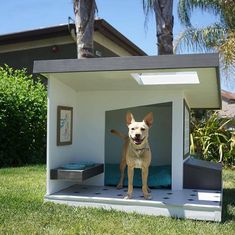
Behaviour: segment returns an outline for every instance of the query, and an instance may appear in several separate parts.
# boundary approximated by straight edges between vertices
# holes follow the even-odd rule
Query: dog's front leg
[[[134,167],[132,166],[128,166],[128,192],[126,197],[124,198],[126,199],[130,199],[132,198],[133,188],[133,183],[134,171]]]
[[[121,162],[120,165],[120,179],[118,185],[117,184],[117,189],[119,189],[123,188],[123,183],[125,175],[126,161],[124,157],[123,157]]]
[[[148,167],[143,167],[142,170],[142,189],[144,196],[144,198],[148,200],[151,199],[151,194],[150,196],[149,189],[147,184],[148,176]]]

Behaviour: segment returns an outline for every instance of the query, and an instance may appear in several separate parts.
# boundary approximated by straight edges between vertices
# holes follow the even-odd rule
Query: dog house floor
[[[152,200],[146,200],[143,198],[143,194],[140,188],[134,188],[132,199],[124,199],[128,188],[117,189],[115,187],[101,186],[73,185],[73,186],[50,195],[45,195],[45,200],[77,206],[84,206],[101,207],[107,209],[115,209],[130,212],[136,212],[144,214],[169,216],[183,218],[195,219],[200,220],[221,221],[222,199],[222,195],[221,191],[205,190],[197,190],[185,189],[181,191],[176,191],[155,189],[151,190]]]

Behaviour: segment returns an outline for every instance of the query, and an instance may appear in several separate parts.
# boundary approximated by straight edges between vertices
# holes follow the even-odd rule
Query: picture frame
[[[73,126],[73,109],[72,107],[64,106],[57,106],[57,146],[71,145],[72,144]]]

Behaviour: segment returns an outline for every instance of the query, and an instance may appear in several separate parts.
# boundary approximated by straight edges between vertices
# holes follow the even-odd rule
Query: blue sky
[[[67,23],[70,15],[73,19],[73,13],[72,0],[7,0],[6,1],[2,0],[0,10],[0,34],[7,34],[9,33],[50,26]],[[155,21],[153,15],[149,17],[147,28],[144,25],[145,18],[142,7],[142,0],[96,0],[98,8],[98,17],[103,18],[148,54],[154,56],[157,52],[156,42]],[[215,20],[213,16],[206,14],[202,14],[196,11],[193,15],[192,22],[198,27],[206,25]],[[177,11],[176,7],[178,0],[174,0],[174,14],[175,18],[174,33],[174,38],[183,30],[183,28],[179,23],[177,16]]]
[[[68,22],[68,16],[74,17],[73,16],[72,0],[22,0],[18,1],[14,0],[9,0],[5,1],[2,1],[0,11],[0,34],[3,34],[42,27],[46,27],[54,25],[63,24]],[[96,0],[98,8],[98,17],[103,18],[107,21],[142,49],[150,55],[155,55],[157,50],[156,43],[155,21],[153,15],[150,15],[147,27],[144,26],[145,18],[142,7],[142,0]],[[198,13],[193,17],[197,20],[194,22],[198,25],[210,22],[210,17],[204,16],[206,15],[198,17]],[[174,7],[175,22],[174,31],[175,36],[183,29],[177,20],[176,7]],[[176,6],[177,1],[175,1]]]

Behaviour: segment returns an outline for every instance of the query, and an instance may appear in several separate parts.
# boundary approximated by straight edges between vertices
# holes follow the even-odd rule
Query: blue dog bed
[[[70,163],[65,164],[60,168],[67,170],[83,170],[87,168],[91,167],[95,165],[93,162],[72,162]]]
[[[150,166],[149,169],[148,186],[151,188],[171,188],[171,166],[169,165],[166,165],[162,166]],[[110,186],[115,186],[118,184],[120,176],[119,164],[105,164],[105,185]],[[133,185],[136,187],[142,187],[142,184],[141,169],[135,169],[134,174]],[[127,173],[127,169],[125,172],[124,186],[128,186]]]

